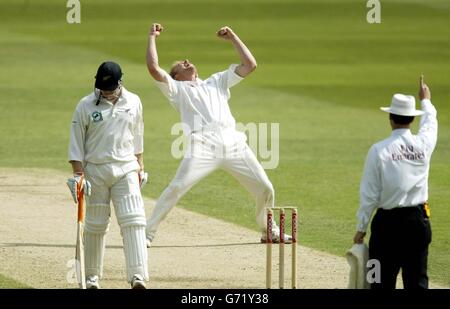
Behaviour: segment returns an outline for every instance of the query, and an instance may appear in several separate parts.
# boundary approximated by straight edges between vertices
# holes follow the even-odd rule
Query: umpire
[[[431,241],[431,229],[429,220],[430,212],[428,205],[428,177],[431,156],[436,144],[438,125],[436,116],[437,112],[431,101],[430,90],[421,77],[419,94],[422,110],[416,110],[414,97],[398,94],[394,95],[390,107],[380,108],[391,115],[389,117],[392,130],[391,136],[373,145],[368,152],[360,188],[360,207],[357,214],[358,222],[357,231],[354,237],[354,243],[362,243],[372,214],[378,208],[371,225],[371,235],[369,243],[369,258],[378,260],[380,264],[380,280],[371,284],[371,288],[395,289],[397,276],[401,268],[404,289],[428,289],[427,263],[428,253],[428,247]],[[410,125],[413,121],[415,116],[421,116],[419,131],[417,135],[413,135],[410,130]]]

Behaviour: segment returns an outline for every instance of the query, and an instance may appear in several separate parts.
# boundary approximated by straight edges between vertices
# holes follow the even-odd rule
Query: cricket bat
[[[85,263],[84,256],[83,228],[85,212],[84,205],[84,193],[83,182],[84,178],[83,175],[77,188],[78,205],[77,220],[77,227],[76,250],[75,254],[76,264],[76,271],[77,281],[79,284],[80,289],[86,289]]]

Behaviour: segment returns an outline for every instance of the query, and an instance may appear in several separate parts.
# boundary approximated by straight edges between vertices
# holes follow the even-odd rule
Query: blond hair
[[[178,65],[181,61],[179,60],[177,61],[176,61],[173,63],[170,71],[169,74],[174,80],[175,78],[175,77],[178,72],[175,70]]]

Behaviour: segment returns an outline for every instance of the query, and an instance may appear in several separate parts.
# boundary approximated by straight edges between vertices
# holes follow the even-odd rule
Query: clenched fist
[[[224,39],[228,40],[234,37],[235,35],[233,31],[230,27],[226,26],[225,26],[221,28],[217,31],[217,36]]]
[[[153,23],[150,29],[149,35],[152,36],[158,37],[164,29],[161,24],[155,23]]]

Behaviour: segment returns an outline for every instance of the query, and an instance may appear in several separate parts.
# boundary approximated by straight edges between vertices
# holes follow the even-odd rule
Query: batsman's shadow
[[[178,245],[174,244],[162,245],[153,245],[150,247],[155,249],[162,248],[192,248],[215,247],[226,247],[241,246],[258,245],[262,244],[259,242],[242,242],[237,243],[226,243],[204,244],[196,244]],[[0,247],[31,247],[54,248],[75,248],[75,244],[56,244],[34,243],[1,243]],[[106,248],[109,249],[123,249],[123,245],[107,245]]]
[[[0,247],[32,247],[53,248],[75,248],[75,244],[54,244],[34,243],[2,243],[1,242]],[[124,247],[121,245],[109,245],[111,246],[106,246],[106,248],[111,249],[121,249]]]

